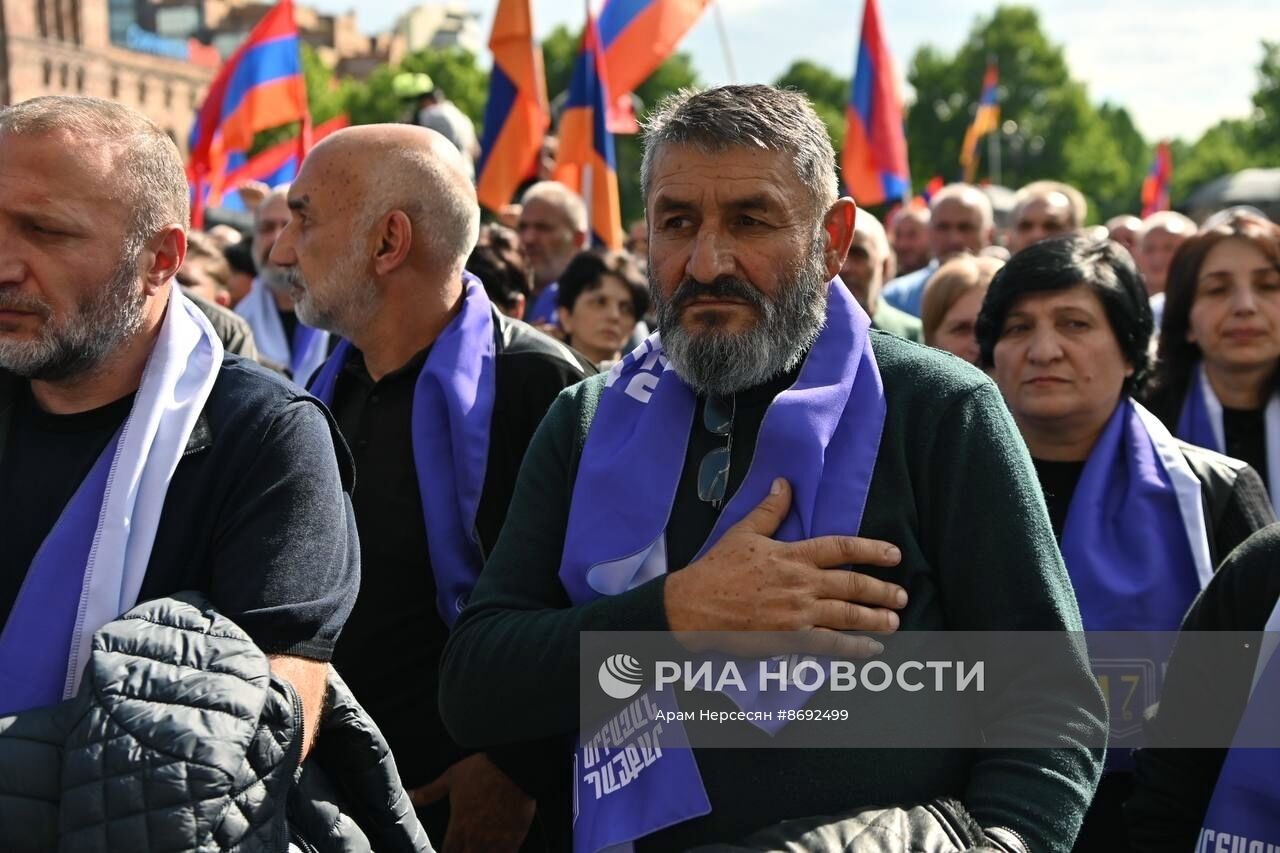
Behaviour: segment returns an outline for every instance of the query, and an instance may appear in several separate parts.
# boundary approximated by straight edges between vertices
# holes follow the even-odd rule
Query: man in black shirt
[[[354,128],[333,134],[311,152],[288,196],[293,218],[277,240],[270,259],[291,272],[294,299],[301,320],[346,338],[314,379],[311,390],[328,403],[356,457],[358,482],[353,494],[365,578],[335,663],[388,738],[405,785],[413,790],[431,837],[471,849],[499,851],[519,847],[528,830],[534,804],[507,774],[522,775],[505,760],[463,750],[447,735],[437,711],[438,662],[448,633],[503,525],[522,458],[537,425],[559,391],[595,370],[568,348],[495,310],[478,281],[464,274],[464,263],[477,238],[480,217],[475,195],[457,151],[442,137],[421,127],[391,125]]]
[[[308,745],[317,728],[333,647],[359,582],[354,522],[346,492],[351,467],[320,405],[268,372],[223,350],[210,326],[172,282],[186,252],[188,192],[181,156],[167,136],[148,120],[114,103],[92,98],[40,98],[0,112],[0,541],[0,714],[51,704],[75,691],[93,631],[142,600],[195,589],[246,630],[300,695]]]

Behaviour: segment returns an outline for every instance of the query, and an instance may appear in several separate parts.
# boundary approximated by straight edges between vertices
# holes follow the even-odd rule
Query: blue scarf
[[[49,705],[75,694],[95,631],[135,605],[144,579],[169,484],[222,365],[223,347],[207,320],[174,284],[157,341],[147,361],[130,414],[75,492],[34,556],[0,637],[0,716]]]
[[[1203,364],[1199,364],[1193,374],[1175,432],[1180,439],[1225,454],[1225,438],[1223,422],[1223,408],[1207,378]],[[1280,394],[1273,394],[1266,407],[1265,414],[1267,461],[1267,475],[1273,508],[1280,516]]]
[[[538,295],[526,312],[526,322],[536,325],[546,325],[559,326],[558,309],[558,282],[552,282]]]
[[[1232,851],[1280,851],[1280,748],[1256,746],[1255,744],[1275,744],[1280,738],[1280,657],[1273,645],[1263,642],[1255,672],[1255,679],[1248,703],[1219,775],[1205,818],[1196,850],[1213,851],[1220,845]],[[1280,605],[1278,601],[1265,627],[1273,639],[1280,630]]]
[[[1141,746],[1142,711],[1157,700],[1162,682],[1162,662],[1167,659],[1173,637],[1191,601],[1213,575],[1199,482],[1167,429],[1142,406],[1127,398],[1120,401],[1091,451],[1068,510],[1061,546],[1086,631],[1147,633],[1118,635],[1099,633],[1090,638],[1091,665],[1113,708],[1106,765],[1107,772],[1132,771],[1131,749]]]
[[[666,572],[665,533],[687,451],[686,442],[671,437],[689,435],[697,405],[696,394],[668,364],[656,333],[612,369],[583,451],[574,488],[560,573],[561,582],[575,605],[631,589]],[[825,535],[857,535],[880,445],[886,410],[883,388],[868,336],[870,320],[837,278],[827,288],[827,322],[792,387],[779,394],[770,405],[760,427],[752,465],[700,551],[698,558],[767,496],[774,478],[786,477],[793,488],[793,504],[775,539],[791,541]],[[661,754],[625,784],[610,793],[597,792],[584,771],[599,761],[600,750],[578,747],[575,759],[574,853],[589,853],[629,842],[711,811],[694,756],[677,724],[665,726]],[[788,700],[761,693],[752,682],[744,694],[730,697],[744,709]],[[670,693],[645,693],[653,707],[669,710]]]
[[[436,339],[420,372],[414,390],[411,425],[413,453],[437,595],[437,608],[446,625],[451,626],[465,605],[485,561],[476,529],[476,518],[484,484],[495,395],[495,337],[491,304],[479,280],[465,272],[463,308]],[[311,392],[331,407],[337,379],[354,348],[345,340],[340,343],[315,377]]]

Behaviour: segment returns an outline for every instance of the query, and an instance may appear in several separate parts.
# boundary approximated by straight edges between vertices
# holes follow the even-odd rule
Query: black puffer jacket
[[[78,694],[65,702],[0,719],[0,850],[10,853],[42,851],[175,853],[181,851],[256,853],[285,853],[291,842],[306,851],[429,853],[432,849],[403,789],[386,742],[337,674],[331,671],[325,718],[305,767],[298,766],[302,743],[300,702],[291,685],[270,673],[267,658],[237,626],[217,613],[198,593],[185,593],[141,604],[95,634],[92,654]]]

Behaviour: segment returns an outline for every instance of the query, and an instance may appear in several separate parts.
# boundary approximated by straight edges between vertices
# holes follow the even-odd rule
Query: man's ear
[[[186,230],[178,225],[169,225],[157,234],[143,251],[139,261],[147,295],[153,295],[175,276],[185,260],[187,249]]]
[[[402,265],[408,257],[413,245],[413,231],[412,222],[402,210],[392,210],[380,219],[375,233],[376,249],[373,257],[374,271],[380,276],[389,274]]]
[[[585,250],[588,246],[589,240],[589,231],[575,231],[574,240],[574,245],[579,249]]]
[[[834,278],[839,272],[849,251],[853,237],[856,212],[856,205],[851,197],[842,197],[825,214],[823,224],[825,234],[824,265],[828,279]]]

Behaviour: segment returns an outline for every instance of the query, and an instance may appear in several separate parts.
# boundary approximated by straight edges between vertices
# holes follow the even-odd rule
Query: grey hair
[[[442,164],[439,151],[431,153],[408,146],[387,146],[380,152],[382,159],[381,168],[369,172],[361,224],[365,231],[389,210],[402,210],[412,223],[414,239],[423,242],[432,261],[439,264],[462,266],[479,239],[480,212],[475,189],[457,164]]]
[[[576,231],[582,233],[586,232],[589,226],[587,207],[582,198],[566,186],[556,181],[549,180],[538,182],[530,186],[521,197],[521,204],[526,205],[533,201],[542,201],[561,210]]]
[[[267,191],[258,205],[254,208],[253,217],[255,225],[259,224],[266,209],[272,202],[279,201],[287,205],[288,199],[288,194],[292,183],[286,183],[275,186]]]
[[[1082,228],[1087,217],[1088,205],[1086,199],[1080,191],[1071,185],[1062,182],[1049,180],[1039,180],[1025,185],[1015,193],[1012,219],[1016,222],[1025,207],[1032,201],[1046,198],[1055,192],[1063,195],[1068,202],[1072,217],[1071,228]]]
[[[985,191],[968,183],[958,182],[946,185],[933,196],[930,202],[930,212],[934,211],[944,202],[953,200],[977,210],[980,216],[982,228],[986,230],[994,226],[994,214],[991,200]]]
[[[113,174],[119,175],[122,197],[130,212],[126,235],[126,247],[133,256],[162,228],[176,224],[186,228],[189,224],[189,189],[181,156],[174,142],[150,119],[120,104],[96,97],[62,95],[37,97],[0,110],[0,133],[31,137],[65,132],[86,149],[104,145],[110,148]]]
[[[763,85],[730,85],[704,90],[684,89],[665,98],[644,122],[644,153],[641,168],[641,183],[646,200],[650,194],[654,162],[659,151],[669,145],[691,146],[708,153],[719,153],[732,148],[757,148],[784,153],[791,158],[796,175],[808,190],[817,211],[824,212],[839,198],[835,155],[826,126],[818,116],[807,97],[798,91]]]

